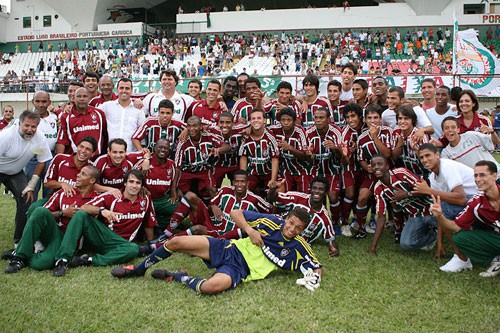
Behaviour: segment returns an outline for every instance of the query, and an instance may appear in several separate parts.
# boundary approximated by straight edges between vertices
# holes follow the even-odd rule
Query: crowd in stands
[[[244,239],[247,234],[253,244],[264,245],[244,219],[258,220],[262,213],[284,216],[298,206],[305,210],[311,219],[291,232],[289,218],[267,224],[266,234],[282,229],[281,236],[301,234],[300,242],[309,252],[308,244],[323,238],[332,258],[341,255],[335,237],[344,236],[360,242],[373,232],[369,252],[375,254],[384,229],[391,228],[395,241],[404,251],[431,250],[437,245],[436,256],[443,257],[446,237],[456,253],[441,269],[450,273],[470,269],[474,265],[491,265],[481,276],[492,277],[500,274],[500,201],[499,164],[492,154],[500,139],[495,132],[492,119],[482,114],[476,94],[470,90],[451,89],[427,78],[421,82],[422,103],[407,99],[401,87],[389,87],[385,76],[375,76],[370,94],[367,81],[356,76],[361,72],[354,63],[346,63],[340,67],[341,81],[330,80],[326,96],[319,96],[319,77],[311,72],[302,79],[305,95],[295,95],[291,85],[283,80],[277,88],[277,99],[266,97],[257,78],[244,73],[208,82],[203,95],[200,81],[192,78],[188,95],[177,91],[180,78],[175,70],[162,70],[159,74],[161,90],[133,98],[130,78],[120,78],[115,86],[111,76],[87,71],[80,80],[71,81],[68,90],[68,102],[52,107],[49,92],[37,91],[33,98],[33,111],[25,111],[15,120],[11,106],[5,107],[0,136],[0,180],[16,199],[17,210],[14,240],[17,249],[7,251],[3,257],[11,260],[5,272],[14,273],[27,266],[37,269],[54,268],[54,276],[65,276],[68,267],[120,264],[140,255],[155,251],[142,264],[113,269],[115,277],[141,276],[149,266],[177,251],[184,251],[194,244],[178,236],[209,235],[222,239]],[[76,255],[79,235],[98,248],[96,256]],[[263,249],[264,257],[283,269],[289,253]],[[317,270],[321,267],[317,261],[296,259],[295,270],[301,265]],[[142,225],[147,245],[139,246],[134,242]],[[36,202],[39,184],[52,191]],[[210,289],[207,284],[200,290],[212,294],[230,287]],[[243,278],[224,271],[236,284]],[[181,223],[186,216],[193,223],[185,229]],[[238,215],[237,208],[258,212]],[[205,282],[201,280],[191,286],[196,291]],[[103,247],[103,238],[112,243]]]

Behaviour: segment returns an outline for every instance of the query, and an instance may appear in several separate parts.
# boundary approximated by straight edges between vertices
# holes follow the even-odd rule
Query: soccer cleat
[[[359,227],[356,216],[353,216],[352,221],[351,219],[350,227],[353,229],[358,230]]]
[[[58,277],[60,277],[64,276],[68,268],[68,261],[65,259],[58,259],[56,263],[53,272],[53,276]]]
[[[23,260],[18,257],[14,257],[10,262],[7,267],[5,271],[5,273],[9,274],[16,273],[22,269],[23,268],[27,266],[27,263]]]
[[[4,252],[3,253],[1,257],[4,260],[12,260],[16,253],[16,249],[11,249]]]
[[[490,265],[486,271],[480,273],[479,275],[482,277],[494,277],[500,275],[500,256],[496,256],[492,261]]]
[[[339,225],[335,225],[333,226],[334,234],[337,236],[343,235],[342,230],[341,232],[341,227],[337,226]]]
[[[360,230],[358,230],[356,234],[351,238],[354,240],[359,240],[364,239],[368,236],[367,235],[366,231]]]
[[[68,265],[68,266],[72,268],[82,266],[90,266],[92,263],[89,256],[86,254],[84,254],[80,256],[74,256],[70,261]]]
[[[117,267],[113,268],[111,272],[111,275],[117,278],[124,278],[135,277],[139,276],[134,269],[134,265],[128,265],[130,266]]]
[[[154,270],[151,275],[153,278],[163,280],[169,281],[173,281],[174,280],[174,276],[182,275],[184,276],[189,275],[187,271],[183,269],[179,270],[169,270],[157,269],[159,270]]]
[[[341,233],[342,235],[347,237],[351,237],[352,235],[351,229],[349,225],[342,225],[341,228]]]
[[[473,266],[469,258],[467,258],[467,261],[464,261],[459,258],[458,255],[454,254],[454,256],[444,265],[439,268],[441,271],[446,272],[460,272],[464,270],[471,270]]]

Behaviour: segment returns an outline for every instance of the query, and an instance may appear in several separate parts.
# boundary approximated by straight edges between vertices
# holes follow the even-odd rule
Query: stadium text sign
[[[49,34],[27,35],[17,36],[17,41],[53,40],[64,39],[87,38],[106,38],[118,36],[136,36],[132,30],[110,30],[108,31],[95,31],[87,32],[55,33]]]
[[[494,14],[489,14],[491,15],[482,15],[482,23],[492,23],[496,24],[500,23],[500,15],[498,14],[492,15]]]

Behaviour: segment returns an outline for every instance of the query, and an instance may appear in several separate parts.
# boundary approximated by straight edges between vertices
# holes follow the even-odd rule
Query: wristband
[[[413,197],[413,196],[412,192],[408,192],[408,197]]]
[[[99,207],[99,216],[102,216],[102,212],[106,209],[103,207]]]

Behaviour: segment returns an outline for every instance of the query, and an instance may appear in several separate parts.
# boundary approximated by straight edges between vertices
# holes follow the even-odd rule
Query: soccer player
[[[354,99],[354,102],[364,109],[369,104],[368,97],[368,83],[366,80],[362,79],[357,79],[353,81],[352,86],[352,91]]]
[[[83,87],[85,87],[81,81],[70,81],[68,85],[67,93],[68,101],[65,103],[61,103],[59,104],[59,108],[55,109],[54,112],[58,117],[60,119],[64,113],[71,113],[72,107],[73,109],[75,92],[78,88]]]
[[[323,108],[327,109],[331,112],[331,107],[327,98],[320,96],[318,96],[319,92],[319,79],[316,75],[312,74],[308,74],[303,80],[302,82],[305,93],[304,100],[302,106],[302,118],[301,122],[302,126],[306,129],[309,127],[314,125],[315,121],[315,114],[318,109]]]
[[[436,242],[437,237],[435,230],[437,227],[436,222],[430,211],[430,206],[432,202],[430,196],[414,196],[412,192],[419,180],[419,178],[409,170],[405,168],[397,168],[390,170],[386,158],[380,155],[375,155],[371,161],[371,165],[374,176],[378,179],[374,191],[376,199],[377,209],[377,226],[370,250],[370,252],[376,254],[376,248],[384,227],[388,204],[392,204],[394,208],[395,212],[402,211],[408,218],[403,228],[400,240],[400,246],[402,250],[410,251],[419,249],[428,251],[432,249]]]
[[[159,111],[159,103],[165,99],[170,100],[174,106],[173,120],[184,122],[186,113],[189,107],[195,100],[189,95],[179,93],[176,89],[179,79],[179,78],[174,70],[165,70],[160,73],[161,90],[157,93],[151,93],[146,96],[143,101],[143,110],[146,116],[157,116]]]
[[[46,162],[50,160],[52,157],[48,144],[43,134],[36,130],[40,122],[40,115],[31,111],[27,110],[21,113],[19,119],[19,124],[0,131],[0,182],[13,194],[16,201],[16,209],[14,239],[14,243],[17,244],[21,238],[27,218],[26,215],[29,205],[33,199],[33,194],[35,186],[39,179]],[[23,171],[24,166],[36,155],[38,163],[29,182]]]
[[[343,117],[343,113],[342,111],[343,105],[340,105],[340,97],[342,89],[342,85],[339,81],[335,80],[331,80],[327,86],[327,92],[328,98],[331,108],[332,117],[331,121],[336,125],[341,127],[345,125],[345,121]]]
[[[75,102],[70,113],[63,113],[60,120],[61,127],[56,145],[56,154],[62,153],[71,154],[77,151],[77,145],[85,136],[92,136],[97,142],[97,148],[93,154],[96,156],[103,154],[107,143],[107,124],[105,114],[100,110],[88,105],[89,99],[89,94],[86,88],[78,88],[75,92]]]
[[[371,159],[376,155],[380,154],[389,161],[391,156],[392,142],[393,135],[391,127],[383,126],[381,117],[382,109],[378,104],[370,104],[365,111],[365,120],[368,130],[364,131],[358,138],[357,143],[357,158],[362,169],[358,196],[356,208],[356,219],[361,230],[364,230],[363,226],[366,222],[368,211],[368,204],[373,195],[374,187],[377,180],[374,176],[371,166]],[[349,233],[349,226],[341,228],[342,234]],[[362,238],[362,233],[358,231],[358,238]],[[351,198],[346,195],[344,199]]]
[[[194,192],[187,192],[183,197],[172,215],[170,223],[164,232],[165,237],[171,237],[175,228],[177,228],[184,218],[189,217],[194,226],[187,230],[176,235],[176,236],[197,234],[202,235],[207,234],[214,237],[222,237],[228,239],[233,239],[240,238],[245,236],[240,229],[237,229],[233,220],[230,216],[231,211],[235,209],[249,210],[264,213],[270,213],[273,206],[260,197],[256,195],[248,189],[248,178],[247,173],[243,170],[239,170],[234,173],[233,186],[223,186],[210,201],[208,207]]]
[[[278,118],[279,124],[272,126],[268,128],[277,140],[277,144],[280,151],[280,175],[284,180],[281,185],[279,191],[284,192],[295,190],[305,192],[308,187],[310,178],[307,174],[308,164],[306,152],[308,148],[304,129],[296,124],[297,113],[289,107],[284,107],[278,114]]]
[[[192,97],[195,101],[198,101],[202,99],[201,97],[202,87],[202,82],[198,79],[191,79],[188,84],[188,95]]]
[[[221,104],[218,99],[221,91],[221,85],[219,81],[215,79],[211,79],[207,85],[206,90],[206,99],[200,99],[191,105],[188,111],[188,116],[194,115],[199,117],[202,121],[203,125],[213,126],[217,124],[219,119],[220,115],[223,111]]]
[[[121,78],[117,85],[118,99],[106,102],[99,106],[104,113],[107,121],[107,134],[109,139],[120,138],[127,142],[128,152],[132,152],[136,150],[132,142],[132,136],[145,121],[145,117],[143,112],[135,107],[131,99],[132,87],[132,81],[127,78]]]
[[[103,103],[116,100],[119,96],[113,92],[114,86],[113,78],[108,74],[104,74],[99,80],[99,89],[101,92],[100,94],[90,100],[89,105],[95,107],[100,107]]]
[[[428,109],[426,111],[427,116],[434,128],[434,132],[432,135],[433,138],[439,139],[443,135],[442,128],[442,121],[446,118],[452,116],[456,117],[457,113],[454,109],[453,105],[449,105],[450,97],[450,89],[446,86],[441,86],[436,89],[435,98],[436,102],[436,106]]]
[[[388,104],[387,100],[388,94],[388,89],[389,89],[387,81],[383,76],[376,76],[373,81],[372,84],[372,89],[373,95],[371,95],[375,98],[374,102],[380,106],[382,110],[382,112],[388,108]]]
[[[428,177],[430,185],[424,180],[416,184],[413,194],[440,196],[442,201],[442,209],[445,216],[450,220],[454,220],[459,213],[464,209],[468,200],[478,193],[477,187],[474,181],[474,174],[473,169],[461,163],[442,158],[436,148],[431,143],[427,143],[420,146],[418,154],[424,168],[431,172]],[[454,248],[455,254],[451,260],[445,265],[440,267],[440,270],[448,272],[458,272],[473,268],[470,260],[458,250],[451,239],[451,234],[445,232]],[[438,225],[438,237],[436,258],[440,259],[441,255],[447,255],[442,243],[443,231],[441,225]]]
[[[421,81],[420,86],[421,92],[423,96],[424,99],[420,105],[426,112],[428,109],[435,108],[436,106],[436,82],[431,78],[425,78],[425,79]]]
[[[344,118],[346,122],[346,126],[342,129],[341,138],[341,144],[349,148],[349,152],[347,156],[348,163],[344,165],[341,171],[341,183],[345,192],[341,207],[342,217],[341,230],[346,232],[345,236],[351,236],[348,224],[348,220],[351,213],[353,201],[360,184],[361,177],[361,167],[358,159],[357,150],[357,141],[361,134],[367,129],[363,121],[363,107],[356,103],[348,103],[343,108]],[[359,231],[357,237],[366,237],[366,233],[364,228],[365,220],[358,221]],[[358,79],[353,85],[353,92],[356,97],[359,93],[359,89],[361,86]],[[367,207],[356,207],[358,211],[367,210]],[[332,217],[339,215],[332,212]],[[339,223],[339,220],[334,220],[334,223]]]
[[[286,81],[281,81],[277,87],[277,92],[278,98],[272,100],[267,103],[263,106],[264,111],[266,111],[266,126],[275,125],[279,122],[278,117],[281,110],[285,108],[291,108],[296,114],[295,118],[298,125],[300,125],[301,117],[300,111],[301,107],[300,103],[292,97],[292,93],[293,89],[290,83]]]
[[[490,264],[489,268],[485,271],[480,273],[480,277],[494,277],[500,275],[500,209],[500,185],[495,183],[498,171],[497,166],[493,163],[489,161],[479,161],[474,168],[474,178],[477,186],[480,193],[467,203],[467,207],[452,221],[444,216],[441,206],[441,201],[440,197],[433,197],[433,204],[431,207],[432,212],[439,224],[445,229],[453,233],[453,240],[455,244],[465,255],[469,257],[472,263],[484,266]]]
[[[240,169],[246,170],[249,176],[249,189],[258,195],[263,197],[265,194],[265,190],[270,184],[274,184],[277,180],[279,168],[279,151],[276,139],[265,127],[265,111],[261,109],[254,109],[250,115],[250,120],[251,128],[250,133],[241,144],[239,153],[240,159]]]
[[[90,98],[89,101],[99,95],[98,89],[99,85],[99,76],[96,72],[87,71],[84,75],[82,80],[85,88],[87,89]]]
[[[193,189],[198,194],[203,196],[212,198],[215,193],[214,181],[212,171],[212,167],[219,155],[230,151],[231,147],[222,141],[222,138],[210,133],[202,131],[201,119],[196,116],[191,116],[187,122],[188,138],[180,143],[176,149],[175,158],[175,163],[176,171],[171,191],[177,193],[178,189],[185,193]]]
[[[240,123],[246,124],[253,109],[260,109],[262,104],[262,98],[264,97],[264,93],[261,90],[261,83],[257,78],[253,77],[248,77],[244,83],[245,91],[245,98],[240,98],[234,105],[231,111],[235,118],[235,122]],[[240,89],[240,97],[241,95],[241,87]]]
[[[330,111],[325,108],[319,108],[314,115],[315,125],[307,129],[306,134],[308,149],[307,153],[311,158],[308,173],[311,177],[321,176],[326,177],[330,186],[328,192],[330,204],[330,210],[333,221],[338,221],[340,217],[340,204],[339,197],[341,189],[340,186],[340,176],[341,164],[347,163],[346,157],[342,151],[341,130],[337,126],[330,123]]]
[[[127,153],[127,143],[122,139],[117,138],[110,141],[108,145],[108,153],[97,158],[93,164],[96,166],[100,173],[99,185],[119,189],[122,187],[124,174],[129,170],[135,168],[136,165],[143,160],[147,160],[151,158],[151,153],[141,151],[139,152]]]
[[[124,177],[124,187],[121,198],[117,198],[111,193],[105,193],[95,198],[84,205],[74,215],[68,225],[60,247],[55,256],[56,262],[53,275],[59,277],[65,275],[69,265],[73,267],[82,266],[103,266],[122,263],[132,259],[147,251],[143,246],[140,250],[138,245],[132,242],[136,237],[139,230],[143,225],[148,242],[153,239],[153,229],[157,224],[150,197],[144,194],[144,177],[140,170],[132,169],[127,172]],[[91,257],[87,255],[75,256],[78,241],[82,235],[87,243],[96,249],[97,254]]]
[[[425,134],[420,141],[417,133],[420,129],[416,127],[417,121],[417,117],[412,106],[404,105],[397,110],[397,116],[398,128],[393,131],[393,145],[391,153],[392,158],[396,163],[400,162],[402,166],[403,166],[419,176],[421,176],[427,173],[422,166],[417,153],[419,144],[429,142],[429,138],[427,134]]]
[[[14,108],[10,105],[5,105],[2,112],[2,119],[0,119],[0,130],[4,129],[14,118]]]
[[[152,151],[157,140],[161,138],[165,138],[169,140],[171,151],[175,152],[179,138],[179,136],[186,127],[184,123],[176,120],[172,119],[174,112],[174,105],[170,100],[164,99],[158,103],[158,116],[148,117],[145,121],[136,131],[132,136],[132,141],[135,147],[138,151],[142,151],[143,149],[141,142],[144,142],[144,147]]]
[[[347,63],[346,65],[342,66],[341,70],[342,88],[342,92],[340,98],[341,105],[344,105],[354,100],[354,94],[353,96],[352,86],[358,71],[357,67],[351,63]]]
[[[310,244],[320,237],[323,237],[329,249],[329,255],[332,257],[339,256],[338,246],[335,240],[335,233],[333,229],[333,225],[325,205],[327,195],[329,187],[328,181],[325,177],[317,176],[310,183],[307,195],[304,191],[299,191],[277,192],[277,186],[271,187],[268,193],[267,198],[270,203],[275,203],[280,212],[287,214],[296,207],[304,209],[311,214],[311,221],[300,235]]]
[[[250,76],[246,73],[245,72],[238,74],[237,79],[238,84],[239,98],[242,99],[246,97],[246,82]]]
[[[462,163],[472,168],[475,166],[475,163],[481,160],[487,160],[493,162],[500,169],[500,165],[491,153],[494,149],[494,145],[499,143],[500,139],[496,133],[491,129],[489,134],[473,131],[469,131],[460,133],[460,120],[452,116],[444,119],[442,123],[443,134],[448,143],[448,145],[442,150],[441,155],[442,157],[454,160]]]
[[[138,265],[116,268],[111,271],[112,275],[119,278],[143,276],[148,268],[156,263],[169,257],[175,252],[180,252],[199,257],[204,260],[209,268],[216,268],[215,274],[207,279],[189,277],[186,271],[175,271],[157,270],[153,272],[152,277],[160,279],[175,280],[184,284],[196,291],[205,294],[216,294],[236,287],[240,282],[262,279],[275,270],[279,269],[307,271],[306,276],[298,281],[311,290],[319,288],[322,272],[322,267],[310,247],[300,235],[310,221],[309,213],[301,208],[295,208],[284,221],[272,215],[267,215],[249,211],[233,210],[231,216],[239,228],[246,232],[249,237],[233,241],[222,239],[208,238],[204,236],[191,236],[175,237],[153,252],[148,258]]]
[[[238,91],[238,82],[235,76],[228,76],[224,78],[223,83],[223,91],[222,96],[224,103],[225,103],[228,110],[232,110],[233,107],[236,102],[236,95]]]
[[[92,199],[99,195],[94,189],[94,184],[96,184],[99,178],[99,173],[97,169],[90,165],[83,167],[77,176],[75,192],[74,196],[68,196],[62,189],[53,194],[47,203],[42,207],[36,208],[29,218],[22,236],[17,247],[14,255],[6,269],[5,273],[16,273],[23,268],[29,266],[37,270],[42,270],[54,267],[56,253],[60,246],[65,231],[70,220],[79,209],[82,206]],[[37,253],[33,253],[34,245],[38,239],[42,243],[44,250]]]

